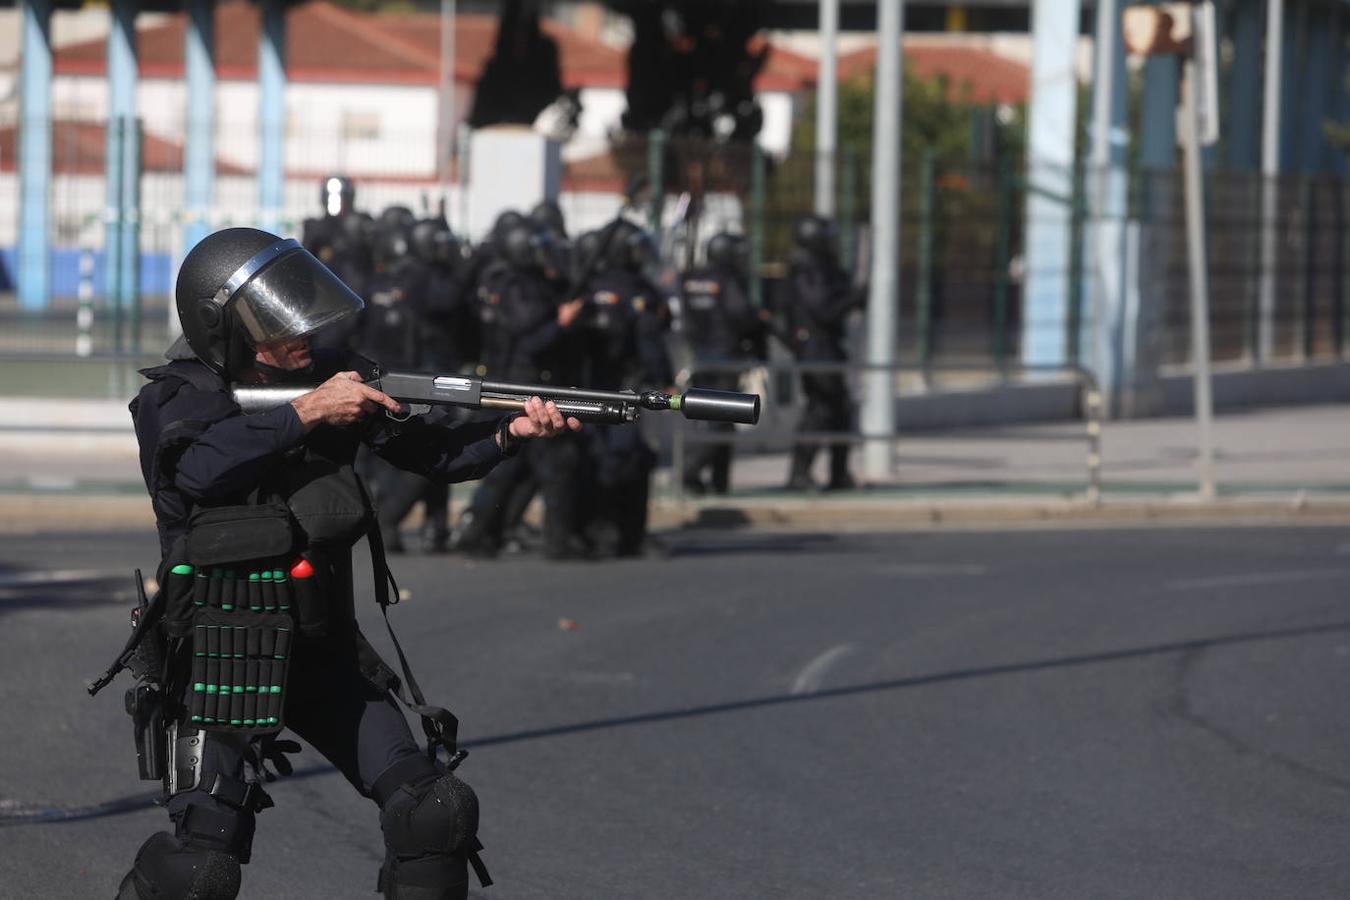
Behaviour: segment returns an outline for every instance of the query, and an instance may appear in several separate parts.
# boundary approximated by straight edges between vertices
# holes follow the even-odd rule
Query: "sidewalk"
[[[898,443],[896,473],[884,481],[846,492],[795,494],[781,490],[788,467],[786,452],[737,455],[730,496],[676,502],[668,467],[657,471],[653,518],[659,528],[690,522],[798,527],[886,527],[940,522],[1149,521],[1159,519],[1287,518],[1350,521],[1350,406],[1314,406],[1265,409],[1217,417],[1215,430],[1219,498],[1202,502],[1197,495],[1194,422],[1180,418],[1105,423],[1102,436],[1102,503],[1090,507],[1085,501],[1088,447],[1082,422],[919,433]],[[100,528],[151,524],[128,413],[123,402],[0,399],[0,530]],[[456,505],[468,499],[467,489],[453,490]],[[817,462],[817,478],[824,479],[824,452]],[[855,449],[854,471],[862,469]]]

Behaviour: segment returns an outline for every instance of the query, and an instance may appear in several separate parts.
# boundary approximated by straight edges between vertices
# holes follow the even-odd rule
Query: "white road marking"
[[[1309,569],[1284,571],[1251,573],[1193,578],[1176,580],[1166,583],[1165,588],[1169,590],[1187,590],[1277,584],[1289,582],[1342,578],[1350,576],[1350,570],[1342,569]]]
[[[791,690],[792,695],[800,695],[814,693],[819,689],[825,676],[833,665],[856,649],[852,644],[837,645],[819,655],[803,668],[794,681]]]

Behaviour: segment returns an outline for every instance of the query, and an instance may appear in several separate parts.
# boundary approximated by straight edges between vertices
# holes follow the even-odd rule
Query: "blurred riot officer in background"
[[[464,316],[460,323],[464,329],[457,341],[464,353],[467,361],[477,361],[477,374],[481,375],[485,373],[483,334],[497,314],[497,309],[488,301],[508,269],[502,254],[502,236],[514,226],[527,220],[522,214],[513,210],[506,210],[499,214],[488,234],[455,269],[449,283],[450,303],[463,311]]]
[[[786,342],[800,362],[846,362],[845,327],[848,314],[863,302],[864,295],[853,288],[838,261],[837,228],[831,220],[812,214],[799,217],[794,226],[794,246],[782,287],[781,308],[787,323]],[[801,379],[807,404],[798,431],[850,431],[853,419],[852,401],[843,373],[807,373]],[[810,472],[818,447],[812,443],[794,447],[787,489],[804,491],[814,486]],[[855,485],[848,468],[848,443],[831,444],[828,489],[848,489]]]
[[[473,340],[476,329],[471,294],[457,289],[460,269],[465,263],[462,246],[443,218],[426,218],[415,223],[410,232],[410,243],[413,254],[424,267],[426,281],[421,364],[429,368],[444,371],[458,370],[473,360],[478,352]]]
[[[539,203],[530,211],[529,218],[534,224],[553,233],[557,239],[565,241],[568,237],[565,224],[565,219],[560,207],[556,201],[551,199],[545,199]]]
[[[305,219],[302,228],[302,244],[359,296],[365,296],[373,270],[373,240],[375,235],[374,222],[368,214],[357,211],[354,206],[355,186],[351,179],[337,175],[322,179],[319,200],[325,212],[321,217]],[[350,318],[314,336],[313,344],[317,349],[334,348],[353,349],[357,319]]]
[[[586,288],[587,310],[582,319],[586,369],[584,383],[604,391],[626,388],[667,388],[674,379],[665,341],[670,316],[662,292],[643,274],[655,257],[655,248],[649,234],[630,222],[618,222],[606,248],[606,268],[591,278]],[[590,431],[596,490],[592,494],[590,530],[598,551],[606,555],[632,556],[642,552],[647,543],[646,526],[650,476],[658,458],[644,440],[637,424],[597,426]]]
[[[689,270],[681,281],[681,329],[694,360],[694,379],[701,386],[718,390],[735,391],[740,386],[737,372],[698,372],[699,363],[734,363],[756,359],[764,326],[750,300],[749,242],[742,236],[721,232],[710,238],[706,247],[706,266]],[[690,445],[681,475],[684,488],[695,495],[702,495],[707,488],[703,480],[704,469],[710,470],[711,489],[718,494],[728,493],[732,444],[699,443]],[[732,432],[734,427],[729,423],[698,423],[713,432]]]
[[[578,346],[574,326],[583,306],[580,299],[560,303],[556,286],[565,274],[565,260],[550,232],[526,220],[509,224],[493,237],[505,265],[497,276],[480,284],[481,368],[489,378],[518,382],[571,385],[578,383]],[[562,559],[585,555],[587,550],[577,539],[582,448],[579,440],[562,440],[545,453],[528,453],[507,468],[500,467],[478,487],[457,547],[473,554],[492,555],[501,547],[504,526],[523,511],[522,494],[528,504],[529,478],[534,477],[545,500],[544,552],[549,558]]]
[[[359,351],[387,370],[417,370],[429,367],[438,350],[432,336],[438,333],[426,327],[432,267],[413,252],[413,232],[417,225],[408,226],[406,216],[395,207],[381,216],[375,246],[375,270],[370,283],[366,308],[360,313]],[[378,521],[386,548],[393,553],[405,552],[399,525],[419,500],[425,505],[423,550],[444,553],[449,537],[448,517],[449,487],[383,462],[375,454],[364,453],[359,465],[371,481],[378,514]],[[454,417],[442,413],[434,419],[452,421]]]

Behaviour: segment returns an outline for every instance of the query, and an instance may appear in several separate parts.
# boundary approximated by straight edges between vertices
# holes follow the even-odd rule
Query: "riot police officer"
[[[483,372],[490,377],[525,383],[577,384],[579,348],[573,326],[582,310],[581,298],[560,303],[556,287],[566,263],[550,233],[525,220],[506,227],[496,240],[505,265],[496,279],[479,287],[479,301]],[[581,457],[579,440],[552,441],[546,449],[532,448],[518,460],[500,468],[479,486],[456,547],[477,555],[494,555],[501,546],[506,527],[522,512],[537,485],[544,498],[544,555],[555,560],[587,555],[578,534]]]
[[[397,402],[362,381],[370,365],[352,354],[311,351],[308,336],[361,310],[363,302],[297,242],[253,229],[237,228],[211,234],[187,255],[175,291],[184,336],[169,350],[170,363],[143,371],[148,380],[131,407],[161,544],[162,634],[164,710],[169,729],[165,795],[174,833],[160,832],[147,839],[118,889],[121,900],[174,897],[233,898],[239,889],[241,864],[248,862],[256,813],[271,802],[244,770],[283,723],[325,755],[360,793],[378,806],[386,847],[379,885],[386,897],[464,898],[470,861],[477,867],[477,798],[433,753],[453,741],[453,716],[424,702],[405,666],[401,684],[362,636],[354,614],[350,545],[366,535],[378,546],[363,488],[350,468],[358,446],[365,444],[395,464],[446,482],[480,477],[517,451],[520,441],[581,427],[533,397],[525,415],[446,428],[415,418],[400,425],[376,413],[401,410]],[[265,633],[269,677],[279,717],[240,720],[188,712],[204,695],[192,676],[218,642],[203,636],[223,614],[242,633]],[[303,554],[290,573],[310,586],[289,605],[268,594],[269,614],[242,608],[192,599],[200,583],[225,581],[178,575],[189,564],[237,558],[245,565]],[[232,384],[320,384],[267,412],[244,416],[230,396]],[[419,748],[393,698],[406,687],[432,744],[430,756]]]
[[[335,175],[324,178],[320,184],[320,202],[324,211],[323,216],[305,219],[302,229],[302,242],[305,248],[318,258],[359,296],[364,295],[373,265],[371,241],[374,235],[371,217],[355,209],[355,184],[349,177]]]
[[[582,320],[588,383],[603,391],[642,386],[665,388],[673,381],[672,366],[664,343],[669,324],[669,309],[659,289],[646,277],[645,270],[655,258],[655,248],[649,234],[626,220],[618,221],[608,241],[605,269],[593,276],[586,287],[587,309]],[[599,426],[591,430],[594,490],[590,529],[596,548],[604,555],[633,556],[648,548],[647,517],[650,477],[658,459],[635,424]]]
[[[408,226],[404,215],[382,216],[375,245],[375,271],[369,286],[366,307],[360,314],[358,347],[362,355],[377,361],[385,370],[417,370],[428,368],[441,355],[436,336],[440,333],[428,325],[432,269],[414,250],[413,236],[418,225]],[[449,537],[449,485],[391,465],[364,447],[357,466],[369,479],[374,491],[380,527],[386,548],[393,553],[406,552],[399,525],[420,500],[424,509],[423,549],[429,552],[445,552]]]
[[[412,252],[425,268],[426,284],[421,365],[444,371],[458,370],[476,357],[476,347],[473,343],[474,327],[474,311],[468,294],[457,289],[457,281],[465,261],[462,246],[443,218],[428,218],[416,222],[409,233]]]
[[[535,225],[552,233],[557,240],[564,241],[568,238],[563,212],[557,201],[552,199],[544,199],[531,209],[529,218]]]
[[[765,328],[749,298],[749,244],[743,236],[722,232],[712,236],[705,247],[706,265],[687,272],[681,280],[681,316],[682,334],[689,347],[695,366],[694,376],[698,383],[717,390],[737,390],[739,378],[735,371],[699,372],[696,366],[707,363],[735,363],[754,359]],[[708,470],[711,489],[722,496],[728,492],[732,447],[730,443],[698,443],[691,446],[686,456],[681,474],[683,487],[692,494],[701,495],[709,488],[703,479],[704,469]],[[700,423],[709,432],[732,432],[733,426],[728,423]]]
[[[854,290],[838,261],[837,226],[827,218],[808,213],[794,223],[794,246],[782,287],[782,307],[787,319],[789,348],[800,362],[846,362],[845,327],[848,314],[864,301],[861,292]],[[806,372],[801,379],[807,404],[798,431],[850,431],[853,419],[852,402],[844,375],[836,372]],[[793,449],[787,489],[804,490],[814,487],[810,471],[818,448],[815,444],[800,444]],[[828,489],[848,489],[855,484],[848,467],[848,443],[830,444]]]

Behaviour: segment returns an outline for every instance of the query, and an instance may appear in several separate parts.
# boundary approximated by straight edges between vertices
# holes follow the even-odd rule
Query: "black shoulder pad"
[[[225,391],[226,384],[223,378],[197,359],[177,360],[158,366],[140,370],[140,374],[154,382],[170,379],[175,379],[185,382],[202,391]]]

